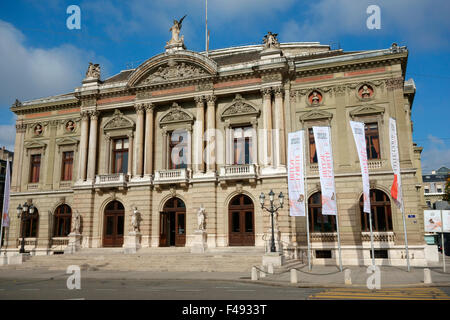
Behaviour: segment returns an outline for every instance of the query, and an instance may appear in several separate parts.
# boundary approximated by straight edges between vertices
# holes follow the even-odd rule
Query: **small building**
[[[436,209],[436,201],[442,201],[445,193],[445,188],[447,180],[450,176],[450,169],[444,166],[437,170],[433,170],[430,174],[426,174],[422,176],[423,180],[424,197],[428,208],[432,209]]]

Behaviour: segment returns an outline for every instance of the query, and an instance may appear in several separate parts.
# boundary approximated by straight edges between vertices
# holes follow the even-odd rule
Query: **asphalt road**
[[[148,300],[305,300],[314,293],[318,293],[324,289],[308,288],[297,288],[281,287],[229,281],[195,280],[128,280],[86,279],[81,281],[81,289],[68,290],[65,277],[51,280],[38,280],[34,279],[26,280],[0,279],[0,300],[13,299],[27,300],[32,299],[60,299],[113,300],[117,299]]]

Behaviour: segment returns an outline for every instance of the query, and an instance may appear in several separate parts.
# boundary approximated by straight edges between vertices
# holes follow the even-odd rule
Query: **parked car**
[[[445,254],[446,256],[450,256],[450,234],[448,233],[444,233]],[[437,238],[438,251],[441,253],[442,251],[442,237],[440,233]]]

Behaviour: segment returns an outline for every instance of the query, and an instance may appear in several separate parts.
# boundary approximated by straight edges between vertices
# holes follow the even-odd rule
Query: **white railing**
[[[188,180],[188,173],[187,169],[183,168],[184,169],[179,169],[159,170],[155,171],[155,177],[154,181],[157,182],[164,182],[183,181]]]
[[[252,176],[252,177],[256,176],[256,169],[254,164],[242,164],[240,165],[227,165],[220,168],[220,176],[223,177],[248,177]]]
[[[369,160],[368,162],[368,166],[369,170],[382,168],[384,164],[384,161],[382,160]]]
[[[395,240],[395,236],[394,232],[378,232],[374,231],[373,233],[373,237],[374,241],[379,242],[394,242]],[[361,232],[361,237],[362,241],[371,241],[370,236],[370,232]]]
[[[113,174],[109,174],[97,175],[95,181],[95,185],[99,186],[106,185],[125,185],[128,181],[128,175],[127,175],[123,173],[117,173]]]

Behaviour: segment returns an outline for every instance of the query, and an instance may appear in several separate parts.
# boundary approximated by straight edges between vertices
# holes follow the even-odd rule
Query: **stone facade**
[[[38,209],[39,221],[36,238],[26,238],[26,248],[36,254],[48,254],[64,249],[69,239],[54,237],[54,214],[59,205],[65,203],[82,215],[82,247],[96,248],[103,246],[106,229],[105,210],[111,201],[118,200],[124,207],[123,233],[127,236],[134,207],[140,212],[140,244],[141,248],[161,246],[162,213],[168,200],[175,197],[183,201],[185,206],[185,246],[192,246],[197,228],[197,211],[202,205],[206,210],[207,248],[229,247],[230,219],[229,207],[235,196],[245,194],[253,203],[253,220],[254,246],[265,247],[270,237],[270,217],[260,209],[258,197],[261,192],[267,193],[271,190],[288,194],[286,173],[287,133],[320,125],[331,126],[342,251],[344,264],[368,263],[370,243],[361,228],[359,201],[362,191],[359,163],[349,124],[351,119],[378,124],[381,159],[369,162],[371,187],[388,195],[393,179],[389,156],[388,123],[390,116],[397,118],[405,212],[416,214],[416,220],[406,219],[412,266],[426,264],[422,214],[425,203],[421,189],[420,148],[413,146],[411,114],[415,86],[404,79],[408,53],[406,48],[396,46],[388,49],[348,53],[315,43],[279,43],[273,48],[260,45],[214,50],[207,54],[190,51],[181,46],[150,58],[136,69],[126,70],[103,81],[96,77],[87,77],[81,86],[68,94],[14,104],[12,110],[17,116],[17,128],[11,202],[12,209],[27,201]],[[278,212],[276,236],[278,249],[290,255],[306,254],[306,226],[304,217],[290,217],[287,205]],[[376,248],[388,249],[389,259],[380,259],[381,263],[405,265],[402,215],[392,202],[392,231],[376,233]],[[337,263],[337,243],[335,234],[311,233],[314,263]],[[170,167],[170,135],[176,129],[187,133],[188,147],[185,156],[190,159],[185,167],[174,169]],[[235,164],[233,132],[242,125],[251,129],[251,159],[244,164]],[[113,145],[118,138],[128,139],[128,154],[126,168],[120,173],[113,173]],[[9,252],[18,251],[20,222],[13,214],[6,247]],[[320,190],[317,165],[311,163],[307,169],[308,196]],[[71,181],[60,181],[64,151],[73,151],[73,168]],[[31,155],[42,155],[38,182],[30,183]],[[316,250],[331,250],[332,259],[316,257]]]

